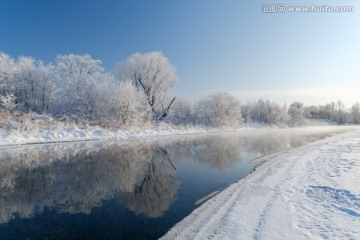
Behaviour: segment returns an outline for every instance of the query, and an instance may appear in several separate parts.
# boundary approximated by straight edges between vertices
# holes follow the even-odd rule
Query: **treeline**
[[[124,62],[118,64],[116,74],[107,73],[100,65],[101,61],[93,59],[88,55],[58,55],[54,63],[48,63],[29,57],[20,57],[16,60],[5,54],[0,52],[0,92],[2,109],[9,112],[26,113],[32,112],[40,114],[48,114],[59,119],[67,119],[88,120],[104,124],[121,125],[140,124],[144,122],[159,121],[166,117],[175,99],[175,97],[167,91],[176,84],[177,80],[174,69],[163,54],[159,52],[152,52],[144,54],[134,54]]]
[[[353,123],[358,124],[360,120],[360,103],[355,103],[348,112],[341,101],[329,103],[323,106],[305,106],[300,102],[294,102],[289,107],[279,105],[273,102],[261,100],[251,103],[241,104],[237,98],[228,93],[218,92],[212,94],[195,103],[178,98],[169,91],[178,81],[174,68],[161,52],[150,52],[143,54],[135,53],[125,61],[117,64],[115,73],[105,72],[101,65],[101,61],[93,59],[88,55],[58,55],[54,63],[46,63],[31,57],[22,56],[15,59],[4,53],[0,53],[0,117],[6,115],[21,115],[32,113],[47,115],[60,120],[81,120],[112,127],[127,125],[140,125],[146,123],[164,121],[179,125],[202,125],[215,127],[257,123],[272,125],[286,124],[293,125],[305,124],[309,119],[326,121],[340,124]]]
[[[247,125],[258,124],[265,125],[298,126],[305,125],[311,123],[316,124],[320,122],[330,124],[360,124],[360,104],[356,103],[352,105],[351,109],[346,109],[344,104],[340,101],[328,103],[326,105],[312,106],[306,106],[300,102],[294,102],[288,107],[286,104],[281,106],[278,103],[260,99],[258,101],[242,104],[233,96],[227,93],[217,92],[206,97],[202,100],[192,105],[184,100],[178,101],[170,112],[168,121],[179,124],[201,124],[211,126],[233,126],[245,124]]]

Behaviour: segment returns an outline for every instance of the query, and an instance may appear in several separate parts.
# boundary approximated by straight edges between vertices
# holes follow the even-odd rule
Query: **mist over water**
[[[137,239],[155,239],[159,237],[198,206],[197,204],[215,191],[219,191],[249,174],[255,166],[250,161],[258,157],[288,149],[298,147],[306,143],[332,135],[353,129],[349,127],[321,127],[315,128],[281,129],[251,129],[228,133],[173,137],[162,137],[158,139],[141,139],[128,142],[107,141],[41,145],[7,148],[0,148],[0,239],[36,239],[40,238],[57,239],[74,239],[82,237],[89,239],[108,239],[112,238]]]

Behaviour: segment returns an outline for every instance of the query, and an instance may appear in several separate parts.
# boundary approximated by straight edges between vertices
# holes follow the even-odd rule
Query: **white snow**
[[[187,134],[204,133],[223,131],[227,129],[215,129],[203,127],[183,126],[176,126],[168,124],[160,124],[156,126],[143,126],[117,130],[105,128],[99,126],[79,125],[72,123],[67,123],[58,122],[50,124],[46,124],[42,126],[37,123],[35,124],[29,124],[29,126],[12,126],[8,128],[4,127],[0,129],[0,146],[19,145],[41,143],[66,142],[82,141],[101,140],[121,140],[142,137],[173,135]]]
[[[135,138],[190,134],[209,133],[233,131],[238,131],[260,129],[268,129],[275,130],[280,128],[258,125],[244,125],[236,129],[232,127],[220,127],[214,128],[201,125],[195,126],[188,125],[178,126],[171,124],[161,122],[157,124],[149,124],[141,126],[127,126],[122,129],[114,128],[104,128],[100,126],[80,123],[61,121],[57,121],[45,115],[43,119],[38,115],[33,119],[30,117],[24,118],[23,122],[9,121],[8,123],[0,125],[0,146],[6,146],[45,143],[69,142],[103,140],[127,140]],[[328,128],[333,128],[336,132],[336,126],[306,126],[302,127],[292,128],[298,130],[311,131],[315,130],[328,132]],[[347,129],[353,129],[355,126],[342,126],[337,130],[343,131]]]
[[[206,202],[167,233],[162,239],[360,239],[360,131],[357,130],[314,142],[296,149],[288,150],[282,154],[273,157],[246,178],[232,185]]]

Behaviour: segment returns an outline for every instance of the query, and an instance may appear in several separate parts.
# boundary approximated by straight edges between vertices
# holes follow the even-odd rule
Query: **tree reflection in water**
[[[17,214],[21,218],[27,218],[37,213],[43,212],[46,207],[55,210],[60,213],[80,213],[89,214],[92,208],[101,205],[103,200],[111,199],[115,196],[123,204],[135,212],[144,214],[150,217],[159,217],[168,209],[176,193],[179,184],[174,175],[176,170],[165,149],[151,145],[145,146],[137,144],[129,145],[111,145],[93,152],[85,151],[78,151],[72,156],[67,155],[62,159],[57,157],[46,163],[37,161],[29,166],[24,166],[24,161],[29,158],[36,158],[38,149],[29,152],[24,159],[12,159],[4,163],[0,170],[0,223],[7,222]],[[20,154],[16,157],[23,157],[26,155]]]
[[[124,143],[120,144],[116,142],[90,142],[84,143],[44,145],[5,149],[0,149],[0,223],[5,223],[17,216],[21,218],[29,218],[36,214],[41,213],[47,208],[58,212],[71,214],[78,213],[89,214],[95,206],[101,206],[104,200],[116,199],[119,203],[137,214],[142,214],[151,218],[161,217],[169,208],[174,201],[180,184],[175,175],[179,162],[189,159],[193,159],[209,168],[220,170],[230,168],[249,155],[254,156],[260,156],[303,144],[319,133],[307,134],[275,134],[271,131],[255,134],[250,131],[239,133],[201,135],[176,138],[164,138],[158,141]]]
[[[124,194],[120,192],[117,195],[117,199],[134,212],[143,214],[149,217],[161,217],[169,207],[175,196],[179,183],[174,177],[176,169],[167,152],[164,148],[159,147],[154,149],[153,154],[145,172],[141,179],[135,186],[134,191],[127,194]]]

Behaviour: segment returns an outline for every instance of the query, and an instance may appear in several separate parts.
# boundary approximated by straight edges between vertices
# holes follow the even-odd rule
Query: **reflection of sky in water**
[[[237,181],[247,175],[253,168],[249,161],[259,156],[280,151],[292,147],[299,146],[308,141],[328,135],[330,130],[313,131],[273,130],[249,131],[236,133],[189,136],[174,138],[163,138],[157,141],[123,143],[107,142],[41,145],[37,146],[7,149],[0,149],[0,224],[0,239],[34,237],[39,238],[70,239],[83,235],[90,239],[108,238],[156,238],[162,235],[174,224],[190,213],[195,207],[195,203],[212,192],[221,190],[228,185]]]

